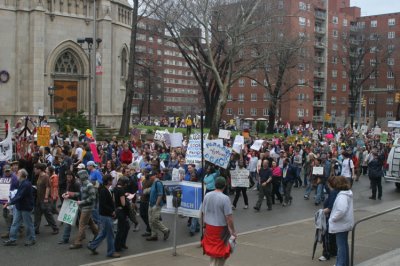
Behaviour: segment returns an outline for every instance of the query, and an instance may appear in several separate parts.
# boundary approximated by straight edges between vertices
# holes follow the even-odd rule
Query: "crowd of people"
[[[149,241],[158,241],[160,232],[163,240],[169,239],[170,231],[161,221],[161,210],[165,193],[162,181],[171,179],[173,170],[178,168],[180,181],[204,182],[207,195],[217,189],[228,195],[236,194],[229,208],[233,210],[237,209],[240,196],[244,199],[243,209],[248,209],[250,204],[246,193],[249,189],[258,191],[259,196],[253,207],[256,212],[260,212],[265,199],[268,212],[279,204],[289,208],[293,200],[291,192],[293,188],[304,188],[304,200],[313,199],[314,204],[322,207],[329,233],[325,239],[324,252],[320,260],[326,260],[337,255],[337,266],[348,265],[347,233],[352,227],[352,185],[363,175],[368,175],[371,182],[371,200],[381,200],[383,196],[381,183],[386,159],[391,145],[380,143],[379,138],[371,133],[359,134],[349,130],[335,131],[330,128],[328,132],[303,130],[302,135],[265,139],[259,151],[251,149],[255,137],[247,138],[240,153],[233,152],[227,170],[207,162],[198,165],[185,163],[187,140],[179,148],[169,148],[163,143],[155,141],[144,142],[119,140],[115,137],[110,140],[96,142],[98,159],[89,145],[95,140],[81,136],[70,136],[71,144],[65,138],[62,146],[55,135],[49,147],[40,147],[32,140],[27,151],[19,160],[1,163],[1,177],[10,180],[10,198],[3,201],[3,213],[8,227],[2,237],[6,246],[16,245],[18,233],[26,229],[26,246],[33,246],[42,228],[41,217],[44,216],[53,234],[58,235],[61,227],[54,218],[66,198],[76,200],[79,207],[78,229],[75,236],[71,236],[73,225],[62,224],[63,231],[58,243],[62,245],[70,243],[69,249],[81,249],[86,239],[86,231],[88,227],[94,237],[85,244],[93,254],[97,254],[96,248],[106,239],[108,257],[119,257],[127,247],[126,243],[131,226],[136,233],[142,223],[143,236]],[[230,186],[231,172],[243,168],[249,169],[249,188]],[[189,234],[193,236],[200,231],[201,220],[192,217],[188,222]],[[233,146],[233,139],[223,141],[226,146]],[[140,215],[142,221],[138,221],[136,213]],[[226,180],[223,187],[220,178]],[[325,138],[326,133],[333,137]],[[222,221],[216,224],[227,225]],[[336,236],[336,245],[332,233]],[[310,195],[315,190],[315,196]]]

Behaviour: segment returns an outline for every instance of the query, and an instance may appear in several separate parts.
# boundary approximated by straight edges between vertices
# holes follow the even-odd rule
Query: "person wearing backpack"
[[[168,239],[170,234],[170,230],[164,225],[160,219],[161,215],[161,209],[164,204],[163,198],[165,197],[165,193],[164,188],[162,182],[158,179],[158,175],[154,174],[150,176],[150,180],[152,181],[152,185],[150,190],[149,207],[149,222],[151,229],[151,236],[145,239],[148,241],[157,241],[158,239],[157,230],[161,231],[164,235],[163,239],[166,240]]]
[[[355,167],[353,162],[351,158],[352,157],[351,152],[347,151],[344,151],[342,155],[343,155],[344,158],[342,164],[342,168],[341,175],[345,177],[351,186],[353,185],[353,181],[355,178]]]

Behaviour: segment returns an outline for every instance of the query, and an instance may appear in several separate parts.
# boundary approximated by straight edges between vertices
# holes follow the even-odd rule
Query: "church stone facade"
[[[83,110],[88,115],[90,99],[90,61],[86,43],[82,45],[77,43],[77,38],[93,37],[93,0],[0,0],[0,76],[0,118],[9,120],[13,124],[16,119],[26,115],[37,116],[41,110],[47,116],[51,114],[48,86],[56,86],[54,100],[54,113],[59,114],[65,111],[76,111]],[[125,92],[125,78],[120,71],[128,66],[131,17],[131,7],[127,0],[96,0],[97,12],[97,37],[103,39],[97,49],[97,59],[101,58],[102,74],[96,75],[97,121],[112,127],[119,126]]]

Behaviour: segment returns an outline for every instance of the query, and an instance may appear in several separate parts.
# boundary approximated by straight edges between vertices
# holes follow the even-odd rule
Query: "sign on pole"
[[[210,162],[225,169],[227,168],[230,158],[231,152],[232,152],[231,148],[226,147],[221,144],[220,141],[216,140],[210,140],[212,141],[208,141],[205,143],[204,156],[205,160]]]
[[[61,209],[59,213],[58,220],[64,223],[71,224],[69,225],[74,225],[76,221],[77,217],[78,210],[78,206],[77,201],[71,200],[69,199],[65,199],[63,202]]]
[[[236,135],[234,141],[232,148],[236,153],[240,153],[244,145],[244,137],[239,135]]]
[[[388,140],[388,132],[382,132],[380,136],[380,143],[386,144]]]
[[[219,132],[218,138],[223,139],[230,139],[231,135],[231,131],[229,130],[220,129]]]
[[[49,146],[50,144],[50,137],[51,131],[50,133],[50,128],[49,126],[46,126],[42,127],[38,127],[37,130],[37,145],[40,146]]]
[[[237,167],[236,170],[232,171],[231,172],[231,183],[232,187],[243,187],[248,188],[249,186],[249,177],[250,173],[249,170],[248,170],[244,168],[241,169]]]
[[[188,145],[185,159],[187,164],[200,164],[201,162],[201,134],[199,133],[194,133],[196,134],[191,134],[190,137]],[[208,133],[203,135],[203,140],[206,141],[208,137]]]

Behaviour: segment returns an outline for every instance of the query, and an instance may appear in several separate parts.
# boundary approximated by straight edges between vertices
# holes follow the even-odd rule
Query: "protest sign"
[[[40,146],[49,146],[50,144],[50,128],[49,126],[45,126],[43,127],[38,127],[37,130],[37,145]]]
[[[395,139],[396,139],[400,138],[400,133],[395,133],[394,138]]]
[[[64,199],[61,209],[59,213],[58,220],[64,223],[71,224],[69,225],[74,225],[76,221],[77,217],[78,210],[78,206],[77,201],[72,200],[68,199]]]
[[[248,188],[249,186],[249,174],[250,174],[249,170],[248,170],[244,168],[241,169],[237,167],[234,171],[231,171],[231,183],[232,187],[243,187]]]
[[[218,138],[223,139],[230,139],[231,137],[231,132],[230,130],[226,130],[220,129],[219,132]]]
[[[313,171],[312,174],[315,175],[323,175],[323,169],[325,168],[321,167],[313,167]]]
[[[201,162],[201,134],[197,133],[193,134],[191,134],[190,137],[187,149],[186,156],[186,163],[189,164],[200,164]],[[209,134],[204,134],[203,137],[204,143],[207,139]]]
[[[242,148],[243,148],[244,142],[244,137],[239,135],[236,135],[234,141],[234,142],[232,146],[233,151],[237,152],[235,153],[240,153]]]
[[[183,136],[182,133],[171,133],[170,135],[169,133],[169,138],[170,146],[173,147],[182,147]]]
[[[210,162],[225,169],[227,168],[230,158],[231,152],[232,152],[230,148],[223,146],[222,141],[223,140],[210,140],[205,143],[205,145],[204,156],[205,160]]]
[[[13,151],[12,144],[13,146],[12,140],[12,136],[10,128],[9,127],[7,138],[0,142],[0,161],[7,161],[12,160],[12,155]]]
[[[172,181],[180,181],[179,174],[179,169],[175,168],[172,170]]]
[[[8,200],[10,195],[10,186],[12,181],[12,177],[2,177],[4,178],[0,178],[0,203],[4,203],[9,201]]]
[[[89,145],[92,152],[93,158],[96,163],[100,163],[101,161],[101,160],[98,154],[96,143],[92,142]]]
[[[386,144],[388,140],[388,132],[381,132],[380,137],[380,143]]]
[[[162,131],[160,130],[156,130],[154,137],[154,140],[163,141],[165,141],[165,134],[169,134],[169,131],[168,130]]]
[[[256,151],[259,151],[261,148],[264,141],[265,140],[255,140],[255,141],[251,147],[249,148]]]
[[[374,132],[373,130],[374,134],[375,135],[380,135],[381,133],[381,128],[374,128]]]

